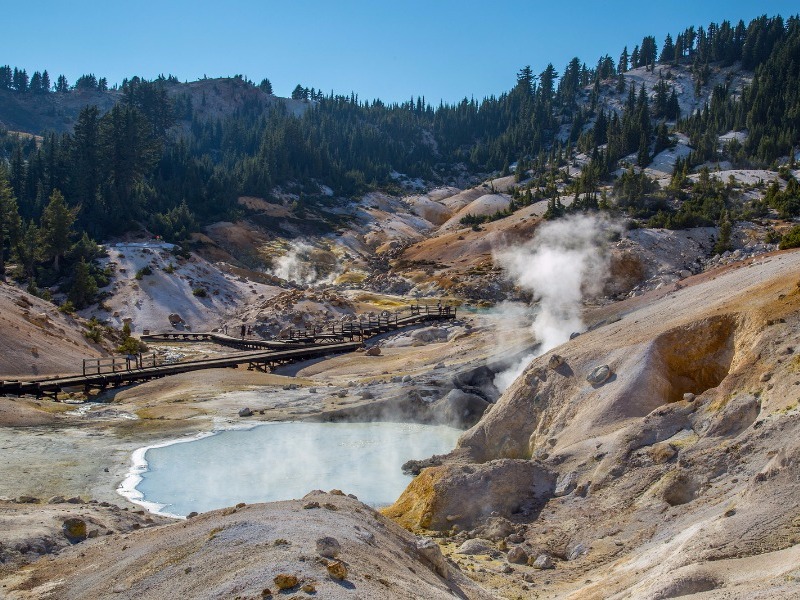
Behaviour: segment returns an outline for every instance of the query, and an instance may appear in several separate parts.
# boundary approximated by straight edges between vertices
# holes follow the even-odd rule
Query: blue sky
[[[361,99],[379,98],[396,102],[421,95],[432,103],[501,94],[513,85],[517,70],[528,63],[539,73],[551,61],[559,72],[574,55],[591,65],[605,52],[616,60],[625,44],[631,49],[646,35],[655,35],[660,46],[667,32],[674,34],[689,25],[705,25],[710,21],[746,21],[762,14],[790,16],[800,10],[796,1],[685,0],[653,2],[627,1],[612,2],[571,0],[565,2],[442,0],[392,2],[341,0],[230,0],[226,3],[182,0],[98,1],[33,0],[3,4],[0,62],[32,71],[47,69],[53,81],[62,72],[72,84],[79,75],[91,72],[113,84],[133,75],[150,78],[170,72],[182,80],[242,74],[257,82],[268,76],[278,95],[288,95],[296,84],[341,93],[356,92]]]

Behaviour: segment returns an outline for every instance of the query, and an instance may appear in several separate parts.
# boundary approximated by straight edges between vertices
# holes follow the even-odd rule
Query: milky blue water
[[[133,500],[156,512],[180,516],[234,505],[240,502],[253,503],[299,498],[314,489],[328,490],[335,488],[354,494],[362,501],[374,506],[389,505],[400,495],[412,478],[402,474],[401,465],[409,459],[420,459],[452,450],[461,431],[451,427],[392,423],[269,423],[245,430],[229,430],[191,441],[147,448],[134,454],[134,468],[120,491]]]

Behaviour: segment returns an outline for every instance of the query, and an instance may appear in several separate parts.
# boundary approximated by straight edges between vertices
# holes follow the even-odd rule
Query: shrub
[[[781,250],[800,247],[800,225],[795,226],[781,238],[779,246]]]
[[[204,298],[208,296],[206,289],[201,287],[197,287],[199,288],[194,288],[192,292],[194,296],[202,298]]]
[[[144,276],[147,276],[152,274],[152,269],[148,266],[143,267],[143,268],[138,270],[135,275],[135,279],[138,280],[142,280]]]
[[[67,300],[59,306],[58,310],[65,314],[72,314],[75,312],[75,308],[72,302]]]
[[[163,268],[163,271],[168,274],[172,274],[175,272],[175,268],[173,264],[171,263],[169,264]]]

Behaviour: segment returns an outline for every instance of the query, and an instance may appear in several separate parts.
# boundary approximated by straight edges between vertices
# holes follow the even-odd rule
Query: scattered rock
[[[515,546],[508,551],[506,558],[508,563],[517,564],[526,564],[528,560],[528,556],[524,549],[520,546]]]
[[[183,318],[180,315],[176,313],[171,313],[168,317],[168,319],[171,325],[176,326],[184,322]]]
[[[381,355],[381,351],[380,347],[376,346],[373,346],[366,350],[365,355],[368,356],[379,356]]]
[[[347,576],[348,571],[346,567],[342,561],[332,561],[327,564],[327,571],[331,578],[338,580],[344,580]]]
[[[488,555],[492,554],[496,551],[492,546],[489,540],[478,538],[470,539],[461,544],[455,552],[459,554],[470,555]]]
[[[448,577],[449,573],[449,566],[447,561],[438,545],[430,538],[423,537],[417,541],[416,546],[417,550],[429,563],[436,573],[443,577]]]
[[[572,492],[576,488],[578,476],[576,471],[572,471],[562,476],[557,481],[554,494],[557,497],[565,496]]]
[[[303,507],[305,509],[313,509],[320,508],[320,506],[319,502],[314,501],[306,503]]]
[[[316,592],[316,588],[314,584],[310,583],[305,583],[301,588],[302,591],[308,594],[315,594]]]
[[[316,540],[316,547],[317,553],[326,558],[335,558],[341,553],[341,545],[335,538],[327,536]]]
[[[299,581],[297,577],[290,574],[286,574],[282,573],[275,576],[274,581],[275,585],[281,590],[289,589],[293,588],[298,585]]]
[[[64,497],[59,495],[57,495],[52,497],[48,500],[48,504],[56,504],[65,503],[65,500],[66,501]]]
[[[548,363],[548,367],[553,370],[557,369],[559,367],[564,364],[564,358],[558,354],[554,354],[549,357]]]
[[[39,499],[32,496],[24,495],[16,498],[16,503],[21,504],[35,504],[39,503]]]
[[[567,558],[569,561],[575,560],[588,552],[588,548],[582,543],[577,543],[568,551]]]
[[[598,386],[605,382],[611,376],[612,372],[608,365],[603,365],[594,369],[586,378],[587,382],[594,386]]]
[[[76,543],[83,541],[87,538],[87,529],[85,521],[79,518],[67,518],[62,525],[62,531],[69,542]]]
[[[241,417],[249,417],[253,415],[252,411],[248,407],[244,407],[238,411],[238,416]]]
[[[690,392],[688,392],[683,394],[683,400],[687,402],[693,402],[696,398],[695,394]]]
[[[532,563],[529,559],[529,563],[533,568],[540,569],[551,569],[555,567],[554,563],[552,559],[549,555],[545,554],[541,554],[532,561]]]

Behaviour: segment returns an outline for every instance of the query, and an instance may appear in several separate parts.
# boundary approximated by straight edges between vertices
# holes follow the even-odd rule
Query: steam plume
[[[340,270],[339,262],[332,253],[321,250],[303,241],[293,241],[286,254],[274,260],[272,274],[282,279],[306,285],[333,283]]]
[[[596,217],[579,215],[545,223],[538,228],[534,237],[529,243],[516,247],[507,248],[495,254],[495,260],[521,288],[533,293],[538,305],[532,326],[534,336],[540,344],[536,352],[529,355],[496,376],[495,385],[503,391],[523,372],[530,360],[569,340],[571,334],[584,328],[581,313],[582,300],[585,294],[592,295],[600,292],[607,273],[607,261],[600,251],[603,223]]]

